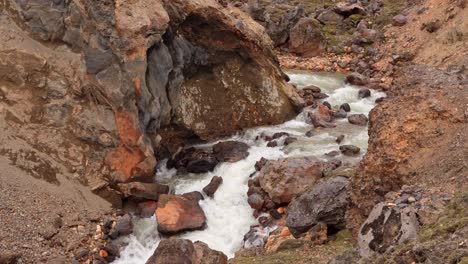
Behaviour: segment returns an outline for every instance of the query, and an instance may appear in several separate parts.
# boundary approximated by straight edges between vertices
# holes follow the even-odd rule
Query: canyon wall
[[[109,1],[41,1],[1,0],[0,5],[0,36],[2,45],[0,49],[0,113],[2,117],[2,152],[16,162],[25,150],[18,146],[10,146],[11,137],[23,140],[29,149],[27,158],[20,158],[27,168],[45,166],[52,180],[55,174],[66,174],[72,179],[92,186],[95,192],[118,204],[119,196],[114,183],[135,181],[152,182],[157,155],[166,156],[191,140],[204,140],[230,135],[246,127],[281,123],[295,116],[301,103],[292,86],[287,83],[273,52],[271,41],[262,27],[233,6],[213,0],[207,1],[188,0],[166,1]],[[44,173],[35,171],[37,178],[45,178]]]

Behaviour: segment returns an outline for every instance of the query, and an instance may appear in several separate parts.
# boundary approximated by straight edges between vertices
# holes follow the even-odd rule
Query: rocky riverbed
[[[305,1],[287,0],[229,0],[43,1],[0,0],[0,225],[0,263],[363,263],[466,263],[467,257],[466,191],[468,187],[466,159],[467,117],[467,2],[463,0],[392,1],[388,0]]]

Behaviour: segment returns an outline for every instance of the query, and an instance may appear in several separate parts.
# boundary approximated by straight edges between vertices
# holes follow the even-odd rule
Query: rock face
[[[8,125],[29,136],[28,141],[43,146],[67,146],[54,155],[62,162],[63,171],[73,171],[84,178],[79,180],[94,185],[110,179],[113,183],[146,182],[152,180],[156,163],[154,153],[162,153],[166,150],[173,151],[168,145],[184,144],[189,138],[210,138],[229,135],[242,128],[266,124],[280,123],[294,116],[300,100],[292,86],[286,83],[272,51],[272,45],[263,28],[242,12],[231,5],[222,5],[217,0],[197,1],[188,0],[168,1],[164,0],[108,1],[73,0],[69,1],[21,1],[5,0],[0,3],[2,13],[1,20],[0,76],[8,99],[26,106],[23,112],[19,107],[14,111],[16,116]],[[23,124],[35,123],[34,128]],[[102,170],[103,160],[108,169]],[[63,137],[71,144],[63,144]],[[112,185],[101,185],[107,190]],[[3,135],[7,128],[1,127]]]
[[[313,157],[306,157],[302,158],[288,158],[275,161],[267,161],[258,174],[260,185],[265,192],[267,192],[272,201],[278,204],[289,203],[293,197],[301,193],[306,190],[308,186],[314,183],[323,176],[324,163]]]
[[[363,257],[369,257],[374,253],[384,253],[391,247],[417,238],[417,232],[419,224],[416,214],[416,211],[411,207],[407,207],[400,209],[394,205],[389,205],[385,203],[379,203],[374,208],[367,219],[362,226],[359,232],[358,239],[360,255]]]
[[[465,103],[461,95],[467,90],[468,86],[460,81],[456,75],[433,69],[426,66],[408,66],[400,69],[396,74],[399,78],[395,81],[394,89],[389,91],[388,97],[370,112],[369,131],[369,144],[368,151],[360,165],[359,173],[352,179],[352,205],[348,213],[348,222],[356,234],[376,203],[382,201],[385,194],[389,192],[398,190],[405,184],[424,184],[458,190],[467,188],[466,176],[468,172],[463,162],[466,158],[466,148],[461,140],[464,134],[460,131],[467,131],[466,112],[461,106]]]
[[[158,226],[158,231],[164,234],[175,234],[183,231],[203,229],[206,225],[206,218],[204,213],[198,203],[198,200],[194,199],[190,199],[179,195],[161,195],[159,198],[158,205],[155,213]]]
[[[338,177],[331,178],[307,191],[292,201],[288,206],[287,225],[292,234],[297,237],[306,232],[312,227],[321,222],[336,229],[341,229],[345,227],[345,214],[349,201],[349,196],[347,190],[349,180],[345,177],[338,176]]]
[[[198,241],[193,244],[190,240],[180,239],[163,239],[160,243],[154,253],[146,263],[147,264],[169,264],[167,263],[176,264],[227,264],[227,257],[221,252],[210,249],[205,243]]]

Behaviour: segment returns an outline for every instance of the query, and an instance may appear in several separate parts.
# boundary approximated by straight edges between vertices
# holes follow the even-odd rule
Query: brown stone
[[[158,226],[158,231],[164,234],[174,234],[185,231],[194,230],[200,230],[206,227],[206,216],[196,200],[192,200],[180,195],[168,195],[164,194],[159,196],[158,206],[155,213]]]
[[[322,177],[322,173],[324,168],[324,163],[313,157],[305,157],[301,158],[288,158],[275,161],[268,161],[260,171],[259,176],[258,176],[262,189],[266,191],[271,199],[278,204],[289,203],[292,199],[295,196],[306,190],[307,187],[315,182]]]
[[[211,180],[209,184],[205,187],[204,186],[203,191],[207,196],[212,197],[214,196],[214,194],[222,183],[223,181],[222,177],[218,176],[214,176]]]

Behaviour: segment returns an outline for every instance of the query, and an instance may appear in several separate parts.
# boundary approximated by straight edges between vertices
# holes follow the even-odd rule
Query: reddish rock
[[[209,184],[205,187],[204,186],[203,191],[207,196],[212,197],[214,196],[214,194],[222,183],[223,181],[222,177],[216,176],[214,176],[211,180]]]
[[[158,206],[155,212],[158,226],[158,231],[164,234],[174,234],[191,230],[200,230],[206,227],[206,216],[196,200],[189,199],[181,195],[168,195],[164,194],[159,197]]]
[[[368,122],[368,118],[363,114],[352,114],[354,115],[349,115],[348,118],[349,123],[350,123],[354,125],[362,126],[366,126]]]
[[[270,198],[277,204],[288,203],[292,200],[293,197],[305,191],[308,186],[314,183],[321,178],[325,163],[313,157],[303,157],[301,158],[288,158],[275,161],[268,161],[262,169],[261,169],[258,177],[263,190],[267,192]]]

